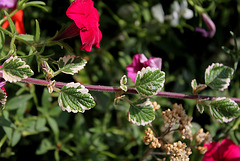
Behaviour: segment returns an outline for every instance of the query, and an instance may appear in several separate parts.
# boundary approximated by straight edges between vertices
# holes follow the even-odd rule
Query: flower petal
[[[16,6],[17,0],[0,0],[0,8],[14,8]]]

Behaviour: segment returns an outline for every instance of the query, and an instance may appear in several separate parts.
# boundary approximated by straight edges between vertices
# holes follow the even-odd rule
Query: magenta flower
[[[213,142],[208,144],[204,144],[205,147],[207,147],[207,151],[204,156],[202,160],[203,161],[239,161],[240,159],[240,149],[238,145],[234,144],[234,142],[230,139],[225,139],[221,141],[223,142]]]
[[[54,39],[54,40],[58,40],[66,38],[68,38],[76,36],[80,34],[81,39],[82,43],[81,49],[85,50],[86,51],[91,51],[93,45],[94,47],[100,48],[99,44],[101,39],[102,39],[102,34],[99,28],[99,16],[98,12],[96,8],[94,8],[94,4],[92,0],[74,0],[69,7],[66,12],[67,16],[73,20],[74,20],[73,24],[72,24],[61,34]]]
[[[0,0],[0,8],[15,8],[16,6],[17,0]]]
[[[209,31],[206,31],[205,29],[197,27],[195,30],[197,32],[202,33],[200,34],[204,37],[207,37],[212,38],[214,35],[216,31],[216,28],[214,23],[206,14],[202,13],[202,15],[203,19],[206,24]]]
[[[153,68],[157,68],[161,69],[162,64],[162,60],[161,58],[151,57],[148,59],[146,58],[144,54],[137,54],[135,55],[134,55],[132,64],[126,66],[126,68],[128,71],[128,77],[130,77],[132,81],[135,81],[136,75],[137,77],[137,72],[141,70],[144,67],[148,67],[148,66]]]

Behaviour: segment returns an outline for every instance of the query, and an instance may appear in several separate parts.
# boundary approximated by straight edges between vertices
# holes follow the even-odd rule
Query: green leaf
[[[144,126],[152,122],[155,118],[155,112],[153,108],[152,102],[147,98],[143,99],[141,99],[137,101],[130,105],[130,108],[128,114],[128,121],[134,124],[139,125],[140,125]]]
[[[28,2],[24,4],[24,8],[31,6],[37,7],[47,12],[48,12],[47,8],[45,6],[46,4],[44,2],[40,1],[31,1],[33,2]]]
[[[0,88],[0,108],[2,111],[5,107],[7,96],[5,91]]]
[[[137,89],[138,93],[142,95],[143,96],[148,96],[155,95],[161,90],[164,85],[165,79],[165,74],[162,70],[161,72],[160,69],[147,67],[148,68],[142,68],[142,70],[140,71],[138,71],[137,76],[135,83],[136,91]]]
[[[52,117],[47,117],[47,120],[49,125],[53,131],[54,135],[55,135],[55,139],[58,139],[59,135],[59,130],[58,125],[55,119],[51,118]]]
[[[35,38],[35,42],[38,42],[40,37],[40,28],[38,20],[37,19],[35,20],[36,26]]]
[[[95,106],[95,102],[93,97],[88,93],[88,89],[87,89],[82,85],[79,83],[75,83],[71,82],[73,83],[69,83],[62,88],[58,99],[59,106],[61,107],[63,111],[74,112],[72,113],[82,112],[82,113],[86,110],[88,110],[94,107]]]
[[[44,117],[38,117],[38,119],[36,121],[36,128],[35,126],[36,130],[41,131],[41,130],[47,128],[45,127],[46,123],[46,118]]]
[[[238,104],[232,100],[228,98],[222,97],[224,98],[217,98],[217,99],[212,101],[211,104],[210,111],[212,116],[218,121],[222,123],[223,122],[229,122],[236,118],[236,117],[240,116],[240,110]]]
[[[206,69],[205,74],[205,81],[206,85],[207,85],[211,88],[215,90],[223,91],[225,89],[229,87],[230,81],[233,76],[234,70],[232,68],[222,65],[224,64],[215,63],[217,64],[214,63]]]
[[[13,123],[3,117],[0,117],[0,126],[3,127],[8,127],[15,128],[14,124],[11,124]]]
[[[22,35],[18,35],[17,34],[16,39],[29,42],[33,42],[34,40],[34,36],[33,35],[25,34],[20,34]]]
[[[16,29],[14,24],[11,18],[7,12],[5,10],[4,12],[8,20],[11,32],[14,33],[16,33]]]
[[[0,56],[2,52],[4,47],[5,39],[5,35],[3,31],[0,31]]]
[[[21,137],[21,132],[20,131],[16,129],[17,130],[14,130],[12,135],[11,146],[13,147],[14,146],[20,141]]]
[[[27,101],[31,99],[32,97],[32,95],[30,94],[23,94],[25,95],[17,96],[7,101],[6,106],[7,109],[10,110],[14,110],[18,108],[23,106],[23,105],[27,103]]]
[[[49,140],[45,138],[45,139],[42,140],[40,145],[38,149],[36,150],[36,154],[39,155],[41,155],[45,153],[50,150],[53,150],[55,148]]]
[[[34,74],[32,70],[30,68],[26,63],[16,56],[12,56],[4,62],[3,65],[2,70],[3,68],[3,77],[6,81],[13,82],[21,81],[21,79],[25,79]]]
[[[62,57],[61,57],[58,62],[59,68],[63,73],[68,74],[74,75],[74,74],[79,72],[79,71],[83,69],[87,62],[85,59],[81,59],[81,58],[74,55],[70,56],[70,55]]]

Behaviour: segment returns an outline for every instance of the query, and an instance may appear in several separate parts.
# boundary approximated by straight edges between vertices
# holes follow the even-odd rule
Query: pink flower
[[[240,149],[238,145],[234,144],[235,143],[231,140],[229,139],[225,139],[221,141],[223,142],[213,142],[208,144],[204,144],[205,147],[207,147],[207,151],[204,156],[202,160],[203,161],[239,161],[240,159]]]
[[[141,70],[144,67],[148,67],[148,66],[153,68],[157,68],[161,69],[162,64],[162,60],[161,58],[151,57],[148,59],[146,58],[144,54],[137,54],[135,55],[134,55],[132,64],[126,66],[126,68],[128,71],[128,77],[130,77],[132,81],[135,81],[136,75],[137,77],[137,72]]]
[[[66,12],[67,16],[73,20],[74,20],[73,24],[72,24],[61,34],[54,39],[54,40],[58,40],[75,36],[80,35],[82,43],[81,49],[85,50],[86,51],[91,51],[93,45],[94,47],[100,48],[99,44],[101,39],[102,39],[102,34],[99,28],[99,16],[98,12],[96,8],[95,9],[93,4],[94,4],[92,0],[74,0],[69,7]]]
[[[0,0],[0,8],[15,8],[17,3],[17,0]]]
[[[202,15],[203,19],[206,24],[209,31],[206,31],[205,29],[197,27],[195,30],[196,31],[200,33],[202,33],[200,34],[204,37],[208,37],[212,38],[214,35],[216,31],[216,28],[214,23],[206,14],[202,13]]]

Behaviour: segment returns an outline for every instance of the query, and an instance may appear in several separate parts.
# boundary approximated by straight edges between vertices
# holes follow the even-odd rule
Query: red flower
[[[20,10],[16,12],[11,18],[15,24],[16,29],[19,34],[25,34],[25,31],[23,21],[23,12],[24,11]],[[7,19],[3,24],[2,26],[5,30],[9,25],[9,23]]]
[[[75,31],[80,31],[80,35],[82,43],[81,49],[83,49],[87,51],[91,51],[93,45],[94,46],[100,49],[99,43],[102,38],[102,34],[99,28],[99,15],[97,10],[93,5],[93,1],[91,0],[74,0],[76,1],[72,2],[68,9],[66,13],[68,17],[75,21],[70,27],[75,29]],[[73,25],[77,26],[78,30],[74,27],[72,25]],[[74,32],[72,32],[74,37]]]
[[[213,142],[208,144],[204,144],[205,147],[207,147],[207,151],[204,156],[202,160],[203,161],[239,161],[240,159],[240,149],[238,145],[234,144],[234,143],[232,140],[228,139],[223,139],[221,143],[219,142]]]

